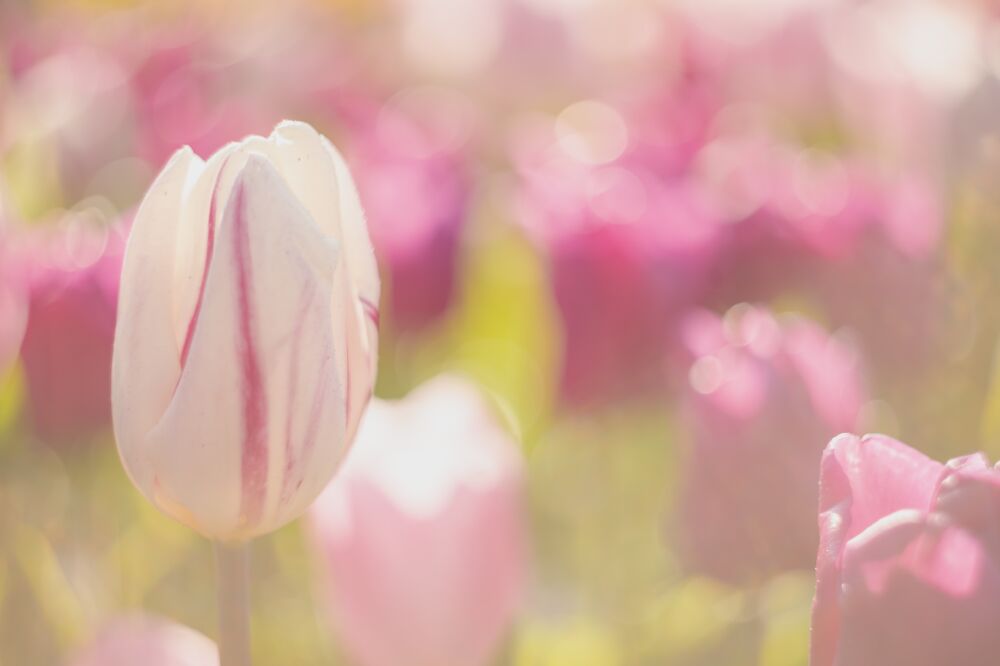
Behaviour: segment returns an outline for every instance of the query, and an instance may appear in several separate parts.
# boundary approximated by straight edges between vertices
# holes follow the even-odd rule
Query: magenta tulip
[[[21,353],[27,384],[30,419],[36,434],[47,443],[63,445],[82,441],[107,429],[111,419],[110,391],[112,346],[115,326],[119,277],[122,261],[123,243],[118,229],[102,230],[86,229],[81,222],[51,233],[39,232],[24,258],[29,284],[29,312]]]
[[[444,377],[432,380],[398,403],[374,402],[365,417],[355,447],[342,470],[313,507],[311,525],[315,543],[331,580],[328,597],[333,626],[346,651],[357,666],[486,666],[494,654],[517,608],[523,577],[524,528],[521,512],[522,470],[517,445],[507,436],[478,392],[463,380]]]
[[[736,584],[753,584],[783,570],[811,568],[818,538],[814,514],[819,460],[825,443],[835,434],[857,425],[865,394],[858,360],[851,348],[808,321],[800,319],[779,320],[765,310],[740,305],[723,318],[707,312],[694,313],[685,325],[685,339],[694,358],[684,401],[693,444],[683,474],[683,487],[680,499],[680,550],[690,569]]]
[[[705,296],[707,278],[719,252],[724,230],[691,179],[677,173],[691,150],[680,127],[673,145],[658,137],[630,138],[624,116],[606,104],[588,100],[565,110],[561,138],[548,144],[546,138],[528,137],[517,156],[522,174],[521,218],[549,260],[553,293],[563,327],[562,396],[568,404],[584,406],[663,387],[661,360],[675,342],[682,315]],[[573,129],[573,123],[607,125],[597,139]],[[616,151],[624,150],[631,138],[634,149],[617,158]],[[679,126],[687,115],[675,110]]]
[[[1000,471],[990,467],[982,455],[967,456],[941,464],[884,435],[843,435],[830,442],[822,461],[819,519],[821,539],[817,560],[817,586],[813,609],[812,666],[880,666],[899,663],[909,666],[939,666],[943,664],[994,665],[1000,652],[1000,638],[995,625],[1000,613]]]
[[[470,186],[459,155],[439,145],[410,119],[384,108],[375,128],[361,130],[354,138],[354,156],[360,196],[365,207],[375,250],[388,275],[390,301],[387,319],[399,330],[417,330],[439,319],[451,305],[454,296],[460,234],[466,219]]]
[[[217,666],[219,662],[217,649],[212,641],[197,631],[169,621],[153,617],[136,615],[118,618],[107,624],[90,644],[69,662],[70,666],[174,666]]]

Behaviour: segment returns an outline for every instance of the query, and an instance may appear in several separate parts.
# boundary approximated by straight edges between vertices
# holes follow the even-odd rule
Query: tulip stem
[[[218,644],[220,659],[220,666],[251,666],[250,647],[249,561],[249,549],[247,543],[231,543],[213,542],[217,569],[218,613]]]

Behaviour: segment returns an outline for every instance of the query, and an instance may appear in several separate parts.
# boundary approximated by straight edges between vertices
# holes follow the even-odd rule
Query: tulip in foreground
[[[366,415],[356,445],[343,469],[316,503],[311,513],[312,534],[331,583],[328,598],[334,627],[346,652],[356,666],[484,666],[489,663],[512,619],[522,586],[524,529],[521,512],[522,469],[517,447],[500,427],[487,405],[472,386],[451,376],[432,380],[398,403],[375,402]]]
[[[132,616],[115,619],[104,627],[90,645],[85,648],[70,662],[71,666],[162,666],[219,666],[217,650],[213,642],[202,634],[185,626],[150,616]]]
[[[688,568],[733,584],[753,585],[782,570],[811,568],[818,538],[815,520],[815,502],[819,463],[824,445],[834,434],[856,427],[865,393],[858,359],[852,348],[805,319],[780,319],[763,309],[738,305],[723,318],[707,312],[695,312],[686,323],[684,335],[693,358],[685,401],[693,445],[683,475],[683,487],[680,499],[680,547]]]
[[[218,542],[240,542],[275,529],[300,515],[326,485],[347,450],[372,391],[376,367],[378,273],[357,194],[344,161],[330,143],[305,123],[283,122],[267,139],[254,136],[226,146],[205,162],[185,148],[176,153],[152,185],[136,215],[124,261],[112,373],[113,421],[122,462],[135,485],[164,512]]]
[[[982,455],[973,455],[940,464],[890,437],[841,435],[829,444],[822,461],[819,523],[822,537],[817,560],[818,583],[813,607],[812,666],[942,665],[985,666],[998,663],[1000,636],[996,626],[1000,613],[1000,470],[990,467]]]

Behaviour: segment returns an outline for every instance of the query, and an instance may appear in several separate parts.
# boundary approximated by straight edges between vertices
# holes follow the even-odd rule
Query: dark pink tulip
[[[942,665],[985,666],[997,663],[1000,646],[996,623],[1000,615],[1000,471],[990,467],[982,455],[967,456],[941,464],[889,437],[841,435],[829,444],[822,460],[819,518],[821,541],[817,559],[817,589],[813,607],[812,666]]]
[[[749,132],[745,135],[721,136],[707,149],[703,164],[707,191],[731,224],[725,245],[724,258],[717,263],[712,282],[714,302],[728,303],[750,300],[770,299],[785,292],[803,288],[817,267],[843,260],[854,253],[865,230],[878,213],[878,198],[862,165],[856,161],[809,151],[761,132]]]
[[[811,286],[834,320],[855,330],[867,354],[878,367],[899,374],[918,367],[931,356],[943,341],[943,323],[946,319],[947,275],[941,255],[945,216],[938,185],[927,179],[908,174],[875,184],[875,205],[868,225],[858,237],[850,253],[817,266],[810,279]]]
[[[353,137],[352,161],[355,165],[360,196],[365,207],[376,253],[388,274],[390,298],[388,320],[399,330],[417,330],[437,320],[446,312],[454,298],[460,234],[466,220],[471,186],[459,153],[413,119],[389,106],[384,106],[374,123],[357,130]]]
[[[498,424],[492,412],[472,385],[451,376],[430,380],[399,403],[373,402],[364,418],[355,446],[342,469],[312,507],[312,534],[330,582],[328,598],[332,622],[341,644],[356,666],[487,666],[491,661],[512,620],[518,604],[524,576],[523,556],[525,533],[521,512],[522,468],[517,446]]]
[[[818,537],[814,514],[819,461],[824,444],[833,434],[856,426],[865,395],[857,357],[849,347],[810,322],[801,319],[779,320],[765,310],[739,305],[723,318],[707,312],[694,313],[685,324],[685,340],[694,359],[685,400],[693,443],[685,469],[680,505],[680,551],[690,569],[736,584],[751,584],[783,570],[811,567]]]
[[[137,615],[118,618],[108,623],[91,643],[68,663],[72,666],[219,666],[218,652],[214,643],[202,634],[185,626],[154,617]]]
[[[111,357],[117,306],[118,283],[124,243],[117,227],[104,232],[86,228],[82,222],[50,233],[40,232],[24,255],[29,288],[28,319],[21,351],[27,384],[30,419],[36,434],[49,443],[68,443],[86,439],[110,426],[110,397]]]
[[[586,139],[565,130],[557,141],[549,142],[543,137],[528,137],[517,156],[522,178],[520,217],[549,260],[553,293],[563,326],[562,396],[570,404],[596,403],[663,385],[661,358],[676,340],[681,315],[704,298],[707,278],[724,239],[724,228],[683,168],[691,147],[684,140],[671,145],[638,129],[634,138],[621,113],[604,103],[588,101],[566,109],[607,125],[589,154]],[[617,148],[626,152],[614,157]]]

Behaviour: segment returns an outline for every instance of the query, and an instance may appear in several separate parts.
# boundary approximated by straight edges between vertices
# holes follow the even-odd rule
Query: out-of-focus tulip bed
[[[155,175],[183,144],[205,158],[229,141],[268,132],[284,118],[308,121],[340,148],[356,180],[382,277],[377,399],[352,452],[307,516],[251,544],[254,663],[379,666],[791,666],[809,663],[811,625],[815,665],[1000,663],[1000,492],[985,463],[964,459],[944,468],[889,440],[841,438],[820,458],[838,433],[881,432],[941,461],[979,451],[1000,457],[1000,377],[995,357],[1000,331],[1000,21],[987,0],[324,0],[277,2],[0,1],[0,665],[167,666],[214,664],[215,602],[209,543],[157,511],[128,481],[111,432],[111,359],[123,253],[134,212]],[[905,652],[925,637],[958,652]],[[895,509],[934,510],[919,520]]]

